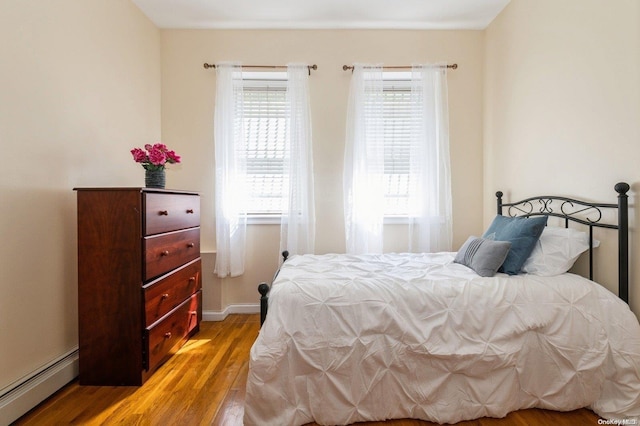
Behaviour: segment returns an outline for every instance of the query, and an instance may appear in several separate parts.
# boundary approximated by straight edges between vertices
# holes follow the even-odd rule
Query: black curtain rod
[[[411,69],[412,67],[411,65],[407,65],[405,66],[384,66],[381,68],[386,69]],[[455,63],[450,65],[448,64],[447,63],[446,68],[454,70],[458,68],[458,64]],[[343,70],[345,71],[349,70],[353,71],[354,67],[354,66],[343,65]]]
[[[241,68],[248,68],[269,69],[285,69],[288,67],[285,65],[241,65]],[[311,70],[317,70],[318,68],[316,64],[312,64],[314,65],[309,65],[307,66],[309,74],[310,75],[311,74]],[[204,68],[207,69],[212,68],[216,68],[215,64],[204,63]]]

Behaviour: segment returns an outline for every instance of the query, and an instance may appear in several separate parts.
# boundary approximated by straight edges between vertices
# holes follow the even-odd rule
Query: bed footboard
[[[258,291],[261,295],[260,300],[260,325],[261,327],[266,318],[268,309],[268,294],[270,290],[270,286],[265,282],[263,282],[258,285]],[[287,260],[289,256],[289,251],[282,251],[283,263]],[[279,268],[274,275],[272,282],[273,283],[278,275]]]
[[[261,295],[260,300],[260,325],[262,326],[266,318],[268,305],[268,293],[271,287],[265,282],[258,284],[258,291]]]

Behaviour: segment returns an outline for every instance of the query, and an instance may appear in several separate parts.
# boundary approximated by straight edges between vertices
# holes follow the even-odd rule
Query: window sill
[[[383,220],[383,224],[386,225],[404,225],[409,224],[409,217],[407,216],[385,216]]]
[[[281,225],[281,215],[260,215],[256,214],[254,215],[247,215],[247,225]]]
[[[280,215],[259,215],[247,215],[247,225],[280,225],[282,219]],[[385,216],[383,220],[383,225],[404,225],[409,224],[409,216]]]

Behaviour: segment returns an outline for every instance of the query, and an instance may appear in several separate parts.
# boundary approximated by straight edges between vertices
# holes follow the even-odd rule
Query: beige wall
[[[317,229],[316,253],[345,251],[343,226],[342,175],[346,111],[350,73],[342,71],[342,65],[357,62],[397,65],[441,61],[460,64],[458,70],[449,72],[449,92],[454,220],[454,247],[458,247],[469,234],[482,232],[482,86],[484,33],[480,31],[363,31],[317,30],[298,31],[162,30],[162,132],[164,140],[174,146],[184,157],[182,168],[168,177],[173,185],[199,191],[202,195],[203,205],[202,246],[204,251],[215,251],[214,218],[214,161],[213,124],[215,85],[215,70],[204,70],[203,62],[239,61],[245,64],[285,64],[291,62],[303,62],[319,65],[309,78],[313,129]],[[220,310],[231,304],[257,303],[257,284],[272,277],[278,263],[279,229],[273,225],[254,225],[249,228],[247,274],[237,279],[213,280],[213,271],[204,271],[205,310]],[[401,250],[398,237],[386,238],[386,250]]]
[[[494,215],[494,192],[499,189],[509,193],[512,200],[533,194],[554,193],[600,201],[616,202],[614,183],[625,181],[632,185],[630,204],[634,203],[640,184],[640,4],[637,0],[512,0],[486,31],[484,118],[484,184],[485,226]],[[611,244],[601,248],[595,278],[614,291],[617,287],[615,272],[616,246]],[[640,313],[640,264],[637,260],[640,243],[640,233],[634,228],[631,233],[631,305],[636,314]],[[630,211],[633,229],[638,222],[638,208]]]
[[[130,148],[160,138],[160,31],[128,0],[82,0],[28,1],[9,0],[0,3],[0,139],[3,163],[0,169],[0,214],[2,241],[0,248],[0,333],[2,340],[0,355],[0,390],[77,346],[77,286],[75,194],[72,189],[77,186],[134,186],[143,184],[143,170],[130,159]]]

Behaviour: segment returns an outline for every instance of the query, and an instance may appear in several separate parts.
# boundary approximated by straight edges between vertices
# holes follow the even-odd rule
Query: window
[[[289,156],[289,140],[286,97],[286,73],[263,73],[253,78],[250,72],[243,75],[243,96],[242,100],[243,120],[243,142],[237,146],[239,158],[244,159],[246,166],[245,184],[248,191],[248,215],[280,215],[285,207],[284,202],[286,198],[284,192],[288,185],[288,174],[285,169]]]
[[[404,73],[384,73],[383,90],[383,122],[384,164],[385,203],[384,210],[385,216],[407,216],[409,211],[410,189],[412,182],[410,171],[412,150],[411,129],[412,121],[411,86],[410,75],[404,78]]]

